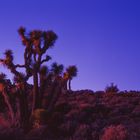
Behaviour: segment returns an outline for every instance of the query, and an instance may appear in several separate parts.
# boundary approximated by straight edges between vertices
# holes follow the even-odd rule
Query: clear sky
[[[78,77],[72,81],[72,89],[82,89],[103,90],[106,86],[112,82],[118,85],[120,90],[140,90],[140,0],[0,0],[0,56],[1,58],[5,49],[13,49],[15,56],[15,62],[22,63],[23,61],[22,57],[24,48],[21,43],[17,30],[22,24],[28,31],[34,29],[48,30],[52,29],[59,37],[53,49],[48,52],[53,58],[51,62],[56,61],[65,65],[65,66],[72,65],[77,65],[79,71],[78,73]],[[8,73],[7,69],[0,67],[0,71],[4,71]]]

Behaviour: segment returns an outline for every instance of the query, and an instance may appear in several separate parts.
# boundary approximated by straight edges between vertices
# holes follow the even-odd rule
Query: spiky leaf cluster
[[[26,77],[24,73],[20,73],[17,75],[15,75],[13,79],[14,83],[21,83],[25,82],[25,77]]]
[[[62,64],[58,64],[55,62],[54,62],[51,67],[52,67],[51,70],[54,74],[55,75],[61,75],[63,71],[64,67]]]
[[[72,78],[77,76],[77,71],[78,73],[77,67],[74,65],[69,66],[66,70],[66,71],[68,74],[70,79],[72,79]]]

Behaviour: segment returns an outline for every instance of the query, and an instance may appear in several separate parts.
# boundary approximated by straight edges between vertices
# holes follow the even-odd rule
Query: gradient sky
[[[53,58],[51,62],[56,61],[65,65],[66,67],[73,64],[77,66],[79,71],[78,73],[78,77],[72,81],[72,89],[82,89],[103,90],[106,86],[112,82],[118,85],[120,90],[140,90],[140,0],[0,0],[0,57],[2,57],[5,49],[13,49],[15,56],[15,62],[22,63],[24,58],[22,57],[24,48],[21,43],[17,30],[21,26],[26,27],[27,31],[34,29],[48,30],[52,29],[59,37],[53,49],[49,50],[49,53]],[[0,71],[4,71],[8,74],[8,71],[2,67],[0,67]]]

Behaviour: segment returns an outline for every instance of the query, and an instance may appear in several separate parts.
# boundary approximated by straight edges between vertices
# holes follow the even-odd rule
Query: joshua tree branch
[[[50,47],[48,46],[46,41],[44,41],[44,44],[42,48],[42,53],[43,53],[47,52],[45,51]]]
[[[49,61],[47,59],[43,59],[41,62],[42,65],[43,63]]]
[[[52,58],[50,56],[46,56],[46,58],[41,61],[41,64],[43,64],[43,63],[48,61]]]
[[[22,65],[19,64],[15,65],[15,68],[25,68],[25,65]]]

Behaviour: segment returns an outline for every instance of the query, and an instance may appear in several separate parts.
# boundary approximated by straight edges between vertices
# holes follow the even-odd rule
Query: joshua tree
[[[58,77],[59,79],[59,75],[60,77],[63,71],[64,67],[62,64],[57,64],[55,61],[52,65],[51,71],[54,77],[54,79],[55,81]]]
[[[46,31],[34,30],[28,33],[27,35],[25,28],[21,27],[18,31],[20,36],[22,40],[23,45],[25,46],[24,57],[24,63],[23,65],[17,64],[16,66],[13,62],[13,55],[11,50],[6,51],[5,54],[5,59],[1,59],[0,62],[2,62],[13,74],[17,76],[21,74],[17,71],[17,68],[25,68],[26,72],[25,79],[26,82],[32,75],[33,77],[33,103],[32,110],[33,110],[40,107],[39,100],[38,102],[39,96],[39,80],[38,82],[40,68],[43,63],[48,61],[52,58],[50,56],[46,55],[46,51],[53,46],[56,39],[57,39],[57,35],[52,31]],[[46,56],[43,56],[44,55]]]
[[[62,79],[61,75],[63,71],[63,67],[64,68],[62,64],[57,64],[56,62],[51,65],[51,69],[50,73],[52,76],[51,81],[52,79],[51,89],[50,94],[48,96],[49,101],[48,102],[47,108],[48,112],[51,112],[53,110],[54,106],[57,101],[59,97],[62,92],[61,90],[62,86]]]
[[[5,58],[4,59],[0,59],[0,62],[5,66],[14,74],[15,78],[14,78],[16,82],[17,86],[19,86],[18,91],[19,91],[21,92],[17,95],[20,95],[19,102],[20,102],[20,112],[22,112],[22,115],[19,117],[21,117],[20,119],[24,118],[23,117],[28,120],[27,117],[24,117],[28,114],[27,111],[24,110],[28,110],[27,105],[26,92],[22,92],[24,88],[24,91],[26,91],[26,84],[27,84],[26,82],[28,78],[24,76],[19,72],[17,70],[18,67],[22,67],[22,66],[18,64],[16,66],[13,61],[14,59],[13,54],[11,50],[6,50],[4,54],[5,56]],[[25,108],[21,107],[22,106],[26,107],[25,106],[27,107]],[[23,124],[24,126],[24,122],[22,122]]]
[[[33,95],[33,109],[39,108],[40,106],[39,101],[38,103],[39,94],[39,90],[38,75],[42,64],[45,62],[49,61],[52,58],[46,54],[46,51],[53,46],[55,41],[56,41],[57,37],[57,35],[52,31],[47,31],[34,30],[32,31],[28,34],[25,33],[26,29],[22,27],[18,30],[20,37],[21,35],[22,42],[25,47],[24,59],[25,63],[23,66],[26,68],[27,78],[31,76],[33,76],[33,82],[34,86]],[[45,58],[44,59],[43,55],[46,55]]]
[[[14,123],[14,111],[10,102],[10,100],[7,92],[8,86],[8,80],[6,79],[6,75],[3,73],[1,73],[0,76],[0,91],[8,108],[9,110],[10,115],[11,119],[12,126]]]
[[[71,90],[71,81],[73,78],[74,77],[78,76],[77,75],[77,71],[78,71],[76,66],[74,65],[70,66],[66,69],[66,71],[68,75],[68,80],[69,78],[68,82],[69,90]]]
[[[22,124],[20,125],[24,126],[28,123],[29,117],[30,116],[31,116],[35,109],[42,108],[41,103],[43,98],[43,94],[47,86],[48,90],[49,88],[49,93],[51,93],[50,100],[48,103],[47,112],[51,112],[58,98],[62,92],[62,85],[63,81],[68,81],[69,78],[69,89],[71,89],[71,87],[70,83],[73,77],[77,76],[77,70],[76,66],[69,66],[66,70],[66,72],[64,78],[62,78],[63,66],[56,63],[53,63],[50,72],[47,66],[42,66],[45,62],[49,61],[51,58],[50,56],[46,54],[47,50],[53,46],[57,38],[57,35],[52,31],[46,31],[34,30],[27,33],[26,32],[25,28],[21,27],[22,28],[19,28],[18,32],[21,38],[23,44],[25,48],[24,49],[24,63],[22,64],[15,64],[13,54],[11,50],[6,50],[4,54],[5,57],[2,59],[0,59],[0,63],[1,63],[9,69],[14,76],[14,83],[16,86],[17,92],[17,96],[19,100],[20,120]],[[14,112],[11,105],[7,94],[6,95],[7,90],[6,89],[8,85],[8,81],[3,77],[0,86],[2,94],[8,107],[11,114],[11,117],[13,121],[14,119]],[[33,90],[32,109],[30,107],[28,110],[27,88],[28,84],[27,82],[30,77],[34,78],[33,79]],[[18,71],[18,68],[22,68],[26,69],[24,74]],[[33,112],[29,112],[30,108]]]

